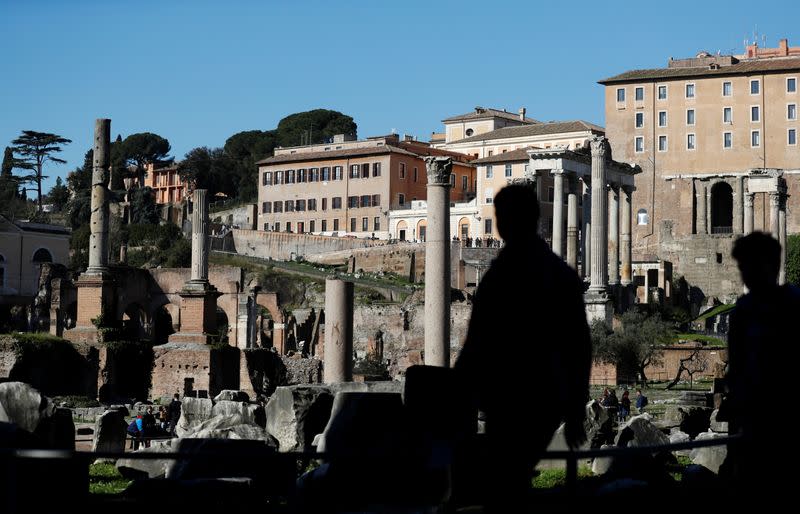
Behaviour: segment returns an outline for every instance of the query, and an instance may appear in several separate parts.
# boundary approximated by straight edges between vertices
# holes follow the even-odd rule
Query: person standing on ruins
[[[489,465],[486,469],[487,503],[498,512],[515,512],[514,507],[526,501],[535,464],[539,461],[553,434],[562,421],[566,423],[564,435],[570,447],[578,447],[586,438],[583,425],[586,403],[589,399],[589,378],[591,362],[591,341],[583,300],[583,284],[576,272],[552,252],[546,243],[536,233],[539,215],[536,192],[531,186],[512,184],[503,188],[495,197],[494,204],[498,231],[505,244],[480,283],[474,298],[467,337],[454,368],[471,397],[485,414]],[[553,390],[552,404],[544,405],[529,404],[529,399],[536,396],[543,383]]]
[[[168,409],[170,421],[169,425],[170,427],[170,432],[174,437],[176,428],[181,415],[181,406],[180,395],[176,392],[173,399],[170,404]]]

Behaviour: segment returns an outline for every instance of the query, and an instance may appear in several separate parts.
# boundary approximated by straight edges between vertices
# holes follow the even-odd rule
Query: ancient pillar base
[[[87,273],[82,274],[76,282],[77,292],[77,312],[75,328],[64,331],[64,338],[73,342],[84,342],[92,344],[99,343],[100,339],[98,328],[93,322],[104,314],[111,318],[115,318],[115,308],[114,304],[115,292],[115,283],[111,275],[105,273],[93,274]]]
[[[598,319],[610,324],[612,320],[613,312],[613,307],[612,302],[607,293],[603,291],[599,292],[590,291],[585,294],[584,298],[587,320],[590,325]]]
[[[168,344],[191,344],[210,345],[219,339],[217,334],[199,333],[178,332],[170,335],[168,338]]]
[[[219,339],[216,323],[217,298],[221,295],[217,290],[206,281],[188,281],[181,292],[180,330],[176,333],[169,336],[168,341],[172,343],[191,343],[206,344],[211,343]]]
[[[176,393],[185,396],[213,397],[218,391],[219,387],[215,385],[215,376],[218,371],[214,364],[214,351],[205,343],[197,344],[182,337],[178,337],[179,341],[173,341],[174,336],[193,336],[190,334],[172,334],[168,343],[154,347],[154,367],[152,378],[150,394],[150,398],[170,398]]]

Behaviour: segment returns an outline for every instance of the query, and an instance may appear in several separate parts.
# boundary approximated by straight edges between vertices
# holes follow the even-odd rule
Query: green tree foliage
[[[4,178],[8,178],[12,177],[12,172],[14,165],[14,160],[13,151],[11,147],[5,147],[4,155],[0,169],[0,176]]]
[[[184,160],[178,166],[178,172],[184,181],[193,182],[195,189],[207,189],[211,202],[217,193],[221,192],[230,197],[235,197],[238,186],[238,177],[234,174],[235,164],[233,160],[227,156],[222,148],[211,149],[207,147],[200,147],[192,150],[187,153]]]
[[[10,147],[6,147],[0,171],[0,213],[10,219],[14,219],[22,217],[28,217],[28,207],[26,199],[21,196],[19,190],[20,178],[13,175],[14,161],[13,152]]]
[[[48,161],[63,164],[67,162],[52,155],[62,151],[62,145],[69,144],[70,140],[56,134],[40,132],[25,129],[18,138],[12,141],[14,153],[21,156],[15,159],[13,167],[30,170],[33,174],[23,178],[26,181],[35,183],[37,188],[37,207],[40,212],[42,208],[42,180],[48,177],[43,175],[44,164]]]
[[[356,134],[357,126],[352,117],[336,111],[321,109],[316,109],[309,111],[296,113],[283,118],[279,123],[277,128],[278,144],[282,146],[294,146],[305,144],[321,143],[330,140],[335,134]]]
[[[789,235],[787,239],[786,260],[786,281],[800,287],[800,234]]]
[[[118,135],[115,141],[111,143],[111,168],[110,172],[111,174],[110,189],[114,191],[121,191],[125,189],[123,179],[130,175],[129,174],[125,156],[123,153],[123,141],[121,135]]]
[[[90,238],[90,225],[86,223],[73,230],[70,239],[70,269],[77,271],[84,271],[88,266],[88,253]]]
[[[134,189],[131,198],[131,222],[138,224],[158,224],[160,221],[160,209],[155,201],[154,194],[151,188],[147,187],[143,188],[138,188]]]
[[[112,158],[124,159],[126,165],[135,166],[139,189],[144,188],[145,170],[145,166],[158,161],[169,160],[169,154],[171,147],[168,140],[156,134],[145,132],[130,135],[120,142],[115,144],[115,148],[119,145],[116,156],[112,151]]]
[[[91,210],[91,182],[93,162],[93,151],[91,148],[85,155],[83,166],[68,174],[67,179],[68,189],[73,193],[67,205],[68,214],[67,219],[72,229],[75,230],[82,226],[90,222]]]
[[[55,185],[51,189],[47,196],[49,204],[51,202],[57,211],[61,211],[67,204],[70,198],[70,194],[68,189],[64,184],[61,177],[57,177]]]
[[[257,196],[257,178],[256,161],[271,156],[276,145],[277,136],[274,130],[269,131],[251,130],[237,133],[226,140],[224,147],[224,154],[232,160],[233,172],[237,178],[236,190],[231,192],[223,191],[229,196],[235,196],[243,200],[254,200]]]
[[[649,313],[631,309],[622,315],[619,327],[613,328],[604,322],[598,320],[591,326],[594,355],[595,360],[615,364],[618,369],[618,375],[624,376],[634,372],[638,373],[643,384],[647,384],[645,369],[649,365],[658,363],[663,355],[663,347],[674,340],[674,330],[671,324],[663,320],[659,312]]]

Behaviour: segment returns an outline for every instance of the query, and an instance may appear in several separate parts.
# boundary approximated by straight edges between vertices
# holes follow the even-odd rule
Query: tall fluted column
[[[575,189],[575,180],[571,175],[568,179],[567,214],[567,234],[566,257],[567,264],[577,271],[578,265],[578,206],[577,197]]]
[[[754,226],[754,193],[748,192],[744,194],[744,229],[743,227],[744,234],[749,234],[753,232]]]
[[[609,212],[610,216],[609,229],[609,239],[608,250],[609,266],[608,271],[610,285],[618,285],[620,280],[619,268],[619,186],[613,184],[609,186]]]
[[[345,382],[352,381],[353,361],[353,283],[333,278],[326,280],[325,289],[325,327],[323,379],[325,383]]]
[[[209,251],[208,230],[208,207],[207,190],[203,189],[195,189],[193,195],[192,232],[191,282],[195,283],[208,282],[208,255]]]
[[[606,292],[607,284],[607,245],[606,241],[607,231],[606,217],[607,213],[606,204],[607,197],[606,186],[606,168],[607,140],[603,137],[595,137],[591,142],[592,169],[591,184],[592,195],[591,210],[591,279],[589,292],[601,294]]]
[[[110,163],[110,119],[96,119],[95,126],[91,199],[90,237],[89,254],[89,263],[86,273],[92,275],[97,275],[107,271],[109,253],[108,240],[109,215],[108,192],[107,186]]]
[[[744,210],[744,176],[740,176],[736,178],[736,187],[733,198],[733,234],[742,234],[743,230]]]
[[[621,212],[622,216],[621,225],[621,237],[620,251],[621,261],[621,283],[624,287],[632,283],[632,246],[631,242],[632,224],[632,198],[633,186],[625,186],[621,188],[622,190],[622,203]]]
[[[779,242],[781,246],[781,258],[779,274],[779,284],[783,285],[786,281],[786,264],[787,242],[786,211],[786,203],[787,199],[785,194],[780,194],[781,199],[779,212],[778,216],[779,220],[779,226],[778,230],[779,234]]]
[[[695,234],[707,234],[708,232],[707,227],[706,186],[705,182],[697,180],[695,181],[696,203],[696,227]]]
[[[551,174],[553,175],[554,185],[553,215],[552,250],[558,257],[564,257],[563,249],[564,233],[564,218],[563,214],[564,200],[563,196],[564,190],[564,174],[563,170],[552,170]]]
[[[582,227],[581,235],[582,261],[582,270],[583,278],[590,278],[591,252],[591,216],[592,208],[590,178],[585,177],[581,177],[583,196]]]
[[[779,240],[779,221],[780,199],[780,192],[769,192],[770,214],[770,231],[773,237],[777,240]]]
[[[427,230],[425,248],[425,347],[424,361],[426,365],[449,367],[450,362],[450,268],[449,199],[452,159],[448,157],[436,157],[430,156],[425,158],[427,173]]]

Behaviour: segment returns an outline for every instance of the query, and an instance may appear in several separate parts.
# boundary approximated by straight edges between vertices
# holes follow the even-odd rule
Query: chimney
[[[520,120],[523,121],[525,120],[526,113],[526,109],[525,107],[521,107],[518,112]]]
[[[788,46],[788,39],[784,38],[779,41],[779,46],[778,44],[779,51],[779,55],[783,56],[787,56],[789,55]]]
[[[409,142],[414,141],[414,136],[410,134],[404,134],[403,137],[403,141],[405,142]]]

